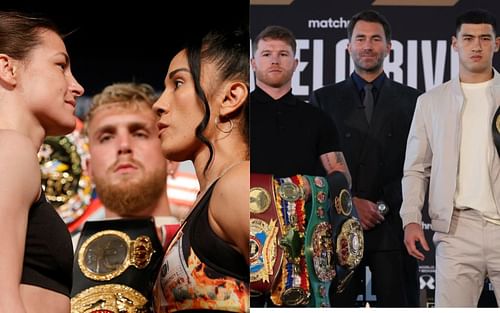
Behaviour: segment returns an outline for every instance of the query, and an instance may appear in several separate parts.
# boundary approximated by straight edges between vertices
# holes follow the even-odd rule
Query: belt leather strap
[[[343,292],[349,281],[355,268],[360,264],[364,251],[364,241],[363,232],[352,200],[347,181],[341,172],[334,172],[326,176],[330,190],[331,205],[330,216],[333,227],[333,239],[336,251],[335,255],[336,277],[334,281],[335,288],[337,293]]]
[[[304,243],[306,220],[305,203],[303,185],[303,178],[299,175],[283,178],[275,178],[274,182],[276,201],[276,207],[282,230],[283,235],[279,240],[280,247],[284,250],[283,260],[281,270],[281,278],[280,282],[272,291],[271,299],[276,305],[295,306],[307,306],[310,301],[310,289],[307,266],[304,251]]]
[[[324,177],[303,175],[303,177],[308,181],[311,191],[310,201],[306,205],[307,214],[308,218],[305,239],[305,253],[310,282],[310,286],[312,298],[309,304],[310,307],[330,307],[328,292],[333,278],[335,277],[334,253],[334,246],[332,240],[332,226],[330,222],[328,214],[329,209],[328,184]]]
[[[283,255],[283,250],[278,247],[278,241],[282,236],[281,229],[276,210],[273,186],[273,175],[251,173],[250,178],[250,271],[250,282],[251,292],[256,295],[263,294],[271,291],[281,271],[281,267]]]

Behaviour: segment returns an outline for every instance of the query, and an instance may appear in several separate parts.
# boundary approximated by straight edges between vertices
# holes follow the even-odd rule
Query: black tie
[[[363,101],[363,105],[365,110],[365,114],[368,122],[368,124],[370,124],[372,116],[374,105],[374,100],[372,91],[373,87],[373,85],[368,83],[364,85],[364,89],[365,95]]]

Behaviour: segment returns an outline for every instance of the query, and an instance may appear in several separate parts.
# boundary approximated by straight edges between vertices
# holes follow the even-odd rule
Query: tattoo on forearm
[[[339,163],[340,166],[345,167],[346,167],[345,161],[343,155],[343,153],[341,152],[334,152],[334,155],[336,159],[336,162]]]
[[[328,174],[334,171],[339,171],[344,173],[349,184],[350,188],[352,184],[352,179],[345,160],[344,156],[342,152],[337,151],[333,152],[326,153],[320,156],[323,166]]]

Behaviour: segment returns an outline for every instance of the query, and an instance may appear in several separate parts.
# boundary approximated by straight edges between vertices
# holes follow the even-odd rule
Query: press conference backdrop
[[[293,31],[297,38],[297,56],[299,64],[292,80],[292,89],[294,94],[306,100],[312,91],[325,85],[341,81],[348,77],[353,70],[353,65],[346,50],[347,42],[346,27],[351,16],[361,10],[371,8],[377,10],[387,17],[392,27],[392,50],[384,65],[386,74],[394,80],[421,90],[426,91],[458,75],[458,57],[451,47],[451,37],[454,33],[456,16],[469,9],[480,7],[489,10],[500,20],[500,1],[490,0],[357,0],[344,1],[323,0],[251,0],[250,13],[250,28],[252,40],[267,25],[282,25]],[[434,273],[434,250],[426,254],[426,260],[420,263],[421,306],[433,306],[435,284]],[[490,283],[486,283],[480,302],[480,306],[491,306],[496,304]],[[370,275],[368,271],[366,293],[358,297],[360,303],[373,301],[377,297],[371,292]],[[428,216],[425,214],[423,226],[428,242],[432,243],[432,233]],[[495,56],[494,63],[495,68],[500,69],[499,56]],[[255,85],[252,71],[250,81],[252,90]]]

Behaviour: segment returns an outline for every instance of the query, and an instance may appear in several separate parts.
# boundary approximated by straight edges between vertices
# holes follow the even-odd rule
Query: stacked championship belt
[[[309,306],[311,299],[309,275],[305,254],[306,216],[305,199],[303,177],[299,175],[290,177],[282,178],[275,177],[274,180],[275,203],[280,227],[282,232],[282,236],[279,240],[280,247],[283,251],[284,255],[281,266],[281,277],[277,283],[276,287],[272,292],[271,299],[276,305],[295,306]]]
[[[250,272],[251,290],[252,296],[259,296],[268,292],[272,289],[277,278],[281,271],[281,265],[283,254],[282,249],[278,249],[278,239],[282,236],[275,204],[275,200],[273,186],[273,178],[271,175],[257,174],[251,174],[250,205]]]
[[[327,181],[322,177],[303,176],[299,175],[283,178],[260,174],[251,174],[250,207],[250,264],[250,275],[252,295],[268,294],[275,305],[296,306],[329,307],[328,292],[332,280],[335,276],[333,229],[329,217],[330,206]],[[306,202],[304,191],[304,184],[306,180],[311,189],[310,200]]]
[[[309,275],[311,295],[311,301],[309,306],[316,307],[330,307],[328,293],[331,282],[336,275],[334,260],[334,251],[333,232],[332,225],[329,218],[329,207],[330,209],[328,186],[326,179],[323,177],[304,176],[303,177],[308,180],[311,191],[311,196],[306,205],[307,217],[307,224],[305,240],[305,252]]]
[[[154,221],[149,219],[122,219],[99,221],[89,221],[85,223],[76,251],[73,269],[73,283],[71,297],[71,313],[144,313],[151,312],[151,303],[153,286],[160,267],[163,255],[162,246],[158,238]]]
[[[330,217],[334,227],[333,236],[335,244],[335,255],[336,275],[335,284],[336,292],[340,293],[344,291],[356,267],[360,264],[364,251],[364,240],[363,231],[353,204],[347,180],[343,174],[339,172],[333,172],[327,176],[328,184],[330,188],[330,198],[333,206],[330,212]]]

